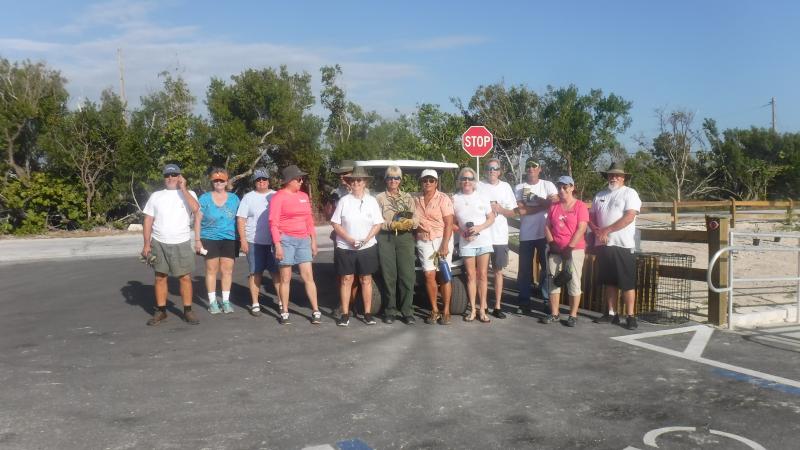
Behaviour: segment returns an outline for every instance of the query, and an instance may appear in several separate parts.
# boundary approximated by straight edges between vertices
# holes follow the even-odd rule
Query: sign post
[[[476,177],[480,179],[480,158],[489,153],[493,147],[493,134],[484,126],[472,126],[462,134],[462,148],[470,155],[476,157]]]

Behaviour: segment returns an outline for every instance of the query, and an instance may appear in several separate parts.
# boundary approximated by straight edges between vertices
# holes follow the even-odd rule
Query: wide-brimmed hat
[[[350,172],[354,171],[354,161],[350,160],[342,160],[338,167],[332,169],[333,174],[334,173],[339,174]]]
[[[373,178],[366,170],[364,167],[356,167],[354,168],[353,168],[351,173],[345,177],[345,179],[362,178]]]
[[[600,174],[605,178],[610,174],[617,174],[624,175],[625,179],[629,179],[632,175],[630,173],[626,173],[622,164],[617,162],[612,162],[608,169],[605,171],[601,171]]]
[[[304,176],[308,174],[302,171],[295,165],[291,165],[284,168],[281,173],[282,175],[282,184],[286,184],[292,180]]]

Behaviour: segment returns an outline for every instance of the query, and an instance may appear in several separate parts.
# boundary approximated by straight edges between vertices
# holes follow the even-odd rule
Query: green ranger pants
[[[379,257],[385,297],[385,314],[390,317],[398,315],[398,305],[399,311],[405,318],[413,315],[413,299],[415,279],[415,263],[416,257],[415,242],[411,232],[401,232],[396,235],[393,231],[387,232],[382,231],[377,235]]]

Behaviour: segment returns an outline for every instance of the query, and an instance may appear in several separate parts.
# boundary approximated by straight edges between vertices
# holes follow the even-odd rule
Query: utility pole
[[[772,133],[776,132],[776,120],[775,115],[776,117],[776,112],[775,107],[776,109],[775,101],[775,97],[772,97],[770,102],[772,114],[772,123],[771,121],[772,127]]]
[[[121,48],[118,48],[117,51],[119,72],[120,84],[120,95],[123,105],[124,110],[123,113],[127,123],[127,101],[125,88],[124,71]]]

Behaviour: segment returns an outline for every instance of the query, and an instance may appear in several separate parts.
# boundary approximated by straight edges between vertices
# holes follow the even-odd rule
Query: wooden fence
[[[764,210],[780,209],[794,214],[795,205],[800,206],[800,201],[789,200],[773,201],[738,201],[734,199],[715,201],[698,201],[646,202],[641,203],[643,212],[654,209],[667,209],[671,211],[671,229],[676,231],[679,220],[679,213],[681,209],[703,210],[705,213],[710,207],[715,212],[727,212],[730,216],[730,227],[735,228],[737,218],[743,216],[750,218],[776,218],[777,214],[765,214]]]

